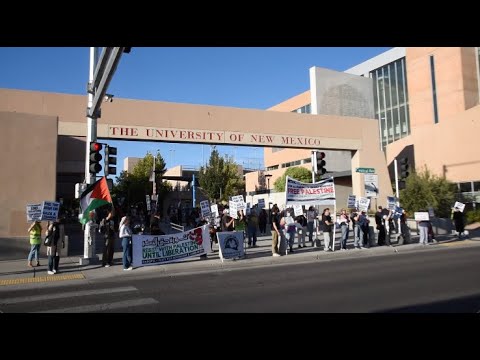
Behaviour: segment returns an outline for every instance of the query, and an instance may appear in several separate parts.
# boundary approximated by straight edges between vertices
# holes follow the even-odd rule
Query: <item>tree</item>
[[[139,203],[145,203],[147,194],[152,194],[153,186],[150,180],[153,169],[153,155],[147,152],[146,156],[139,161],[134,167],[131,174],[124,171],[116,178],[116,183],[112,192],[117,197],[126,197],[125,205],[129,206]],[[158,181],[158,174],[162,175],[166,172],[165,165],[165,161],[158,151],[155,158],[155,166],[157,179]],[[159,185],[157,181],[157,192],[159,199],[163,199],[168,191],[170,191],[171,187],[168,183],[162,181]]]
[[[449,217],[451,209],[455,201],[455,196],[457,189],[455,184],[449,181],[444,177],[437,176],[431,173],[425,165],[424,170],[418,173],[413,173],[406,179],[406,188],[400,191],[400,196],[401,206],[407,210],[407,212],[412,213],[422,210],[426,211],[431,206],[434,210],[437,217]]]
[[[274,182],[274,187],[276,191],[280,192],[284,192],[285,190],[286,176],[288,176],[302,182],[311,183],[312,175],[311,171],[303,167],[289,167],[285,172],[285,173]]]
[[[212,200],[227,201],[230,196],[236,195],[244,192],[244,182],[242,177],[238,172],[238,167],[231,158],[227,157],[225,158],[221,157],[216,149],[213,149],[207,166],[200,168],[199,179],[200,186],[207,194],[211,201]]]

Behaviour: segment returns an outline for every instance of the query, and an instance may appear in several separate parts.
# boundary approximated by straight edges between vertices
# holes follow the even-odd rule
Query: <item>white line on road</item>
[[[152,298],[145,298],[143,299],[129,300],[125,301],[109,303],[90,305],[74,307],[44,311],[39,311],[35,313],[81,313],[101,311],[105,311],[123,308],[130,307],[148,305],[155,304],[159,302]]]
[[[94,295],[98,295],[123,292],[135,291],[139,290],[132,286],[127,286],[129,287],[124,287],[104,289],[92,290],[78,291],[59,293],[41,295],[33,296],[29,296],[13,298],[5,299],[0,299],[0,305],[14,304],[19,303],[49,300],[54,299],[69,298],[74,297]]]

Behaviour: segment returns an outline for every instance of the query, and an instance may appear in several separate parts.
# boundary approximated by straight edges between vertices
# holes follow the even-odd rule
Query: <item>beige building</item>
[[[429,48],[394,48],[345,71],[340,72],[314,67],[310,69],[310,89],[268,109],[270,111],[300,113],[304,116],[313,116],[317,114],[351,116],[376,119],[379,142],[375,145],[382,150],[389,168],[390,178],[394,182],[393,159],[407,157],[411,168],[421,170],[425,165],[437,175],[445,175],[447,179],[458,184],[459,192],[473,194],[480,202],[480,153],[476,148],[476,141],[480,132],[479,77],[479,48],[452,48],[433,47]],[[265,173],[248,174],[247,191],[268,187],[263,175],[271,175],[269,182],[271,189],[274,182],[290,166],[301,166],[311,169],[311,150],[264,148]],[[335,150],[326,151],[326,169],[332,173],[343,171],[349,162]],[[343,125],[332,122],[331,126],[339,128]]]

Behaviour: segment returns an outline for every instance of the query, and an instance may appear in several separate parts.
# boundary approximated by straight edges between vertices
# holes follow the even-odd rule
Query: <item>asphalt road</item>
[[[158,276],[157,278],[125,277],[120,276],[114,280],[41,288],[10,291],[4,288],[0,293],[0,311],[5,313],[18,312],[167,312],[317,312],[325,313],[346,312],[452,312],[475,313],[480,312],[480,247],[448,247],[439,251],[423,251],[366,258],[352,258],[310,263],[270,266],[248,269],[223,270],[193,275]]]

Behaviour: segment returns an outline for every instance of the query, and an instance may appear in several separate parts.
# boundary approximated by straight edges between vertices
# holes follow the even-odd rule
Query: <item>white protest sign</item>
[[[232,201],[236,203],[236,207],[237,211],[244,210],[246,210],[246,203],[244,202],[243,195],[232,196]]]
[[[229,216],[237,220],[238,216],[237,211],[238,213],[237,207],[237,203],[233,202],[234,201],[229,201]]]
[[[302,205],[293,205],[294,213],[295,216],[298,216],[303,215],[303,210]]]
[[[376,198],[378,193],[378,175],[376,174],[364,174],[365,195],[365,197],[369,197]]]
[[[457,207],[458,207],[461,212],[463,212],[465,207],[465,204],[457,201],[458,202],[455,202],[454,208]]]
[[[209,217],[211,214],[209,201],[207,200],[205,200],[200,202],[201,212],[201,216],[205,218]]]
[[[132,242],[133,266],[137,267],[141,266],[158,265],[182,260],[190,257],[203,255],[211,252],[210,241],[209,226],[206,225],[184,232],[165,235],[133,235]]]
[[[218,232],[217,235],[219,247],[219,255],[223,263],[225,259],[233,259],[240,258],[244,257],[244,233],[241,231],[237,231],[235,232]]]
[[[415,221],[429,221],[429,213],[427,212],[415,212],[414,215]]]
[[[147,211],[150,211],[151,209],[151,203],[150,196],[148,195],[146,195],[146,205]]]
[[[258,208],[261,209],[265,208],[265,199],[261,198],[262,199],[258,199]]]
[[[59,202],[55,202],[45,201],[43,202],[42,211],[42,220],[49,221],[55,221],[58,219],[58,215],[60,204]]]
[[[212,212],[215,216],[216,217],[220,216],[219,215],[218,209],[218,205],[217,204],[213,204],[213,206],[212,204],[210,208],[211,210],[211,214]]]
[[[360,211],[368,211],[369,206],[370,202],[370,199],[365,197],[360,197],[358,201],[358,206]]]
[[[352,209],[356,208],[356,195],[349,195],[348,197],[347,204],[347,208]]]
[[[29,204],[26,206],[27,220],[29,222],[37,221],[41,221],[42,215],[42,204],[40,203],[38,204]]]
[[[394,197],[387,196],[387,208],[390,210],[394,210],[396,206],[396,198]]]

